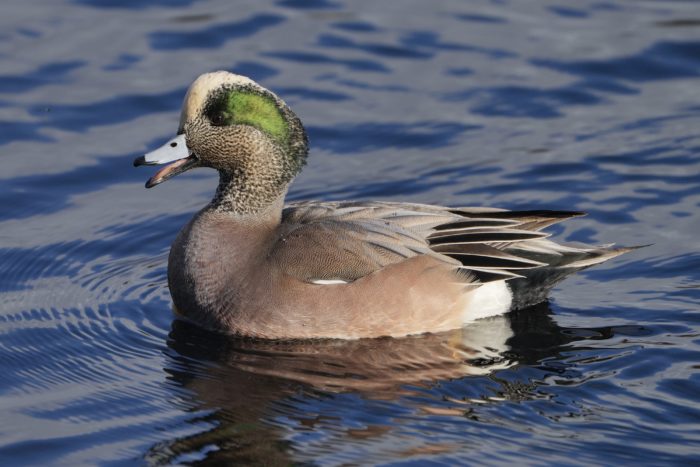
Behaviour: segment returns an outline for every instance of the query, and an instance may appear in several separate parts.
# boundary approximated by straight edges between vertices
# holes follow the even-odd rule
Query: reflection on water
[[[463,329],[441,334],[409,337],[400,339],[385,338],[348,341],[338,340],[299,342],[275,342],[240,340],[232,340],[227,336],[211,336],[177,321],[172,332],[170,346],[181,354],[197,359],[213,360],[224,366],[224,378],[229,379],[229,370],[235,369],[235,374],[246,372],[265,377],[298,382],[325,391],[359,391],[373,398],[392,398],[399,395],[402,384],[426,382],[472,375],[488,374],[491,370],[510,367],[513,363],[501,354],[508,349],[506,342],[512,335],[508,318],[500,317],[489,320],[484,320]]]
[[[523,354],[518,347],[534,336],[546,335],[549,340],[542,351],[541,342],[535,345],[541,353],[555,355],[560,345],[578,339],[566,335],[549,317],[549,308],[545,304],[509,318],[504,316],[483,320],[462,329],[444,333],[402,338],[364,339],[353,341],[328,340],[275,342],[233,338],[208,332],[182,321],[174,321],[168,344],[176,353],[176,365],[165,369],[172,379],[189,391],[195,408],[208,412],[206,420],[214,425],[211,430],[166,444],[159,443],[149,451],[148,458],[161,463],[170,463],[190,454],[211,451],[206,460],[213,462],[248,462],[271,465],[293,461],[284,440],[285,433],[271,420],[282,415],[303,425],[312,426],[323,421],[324,416],[308,414],[294,402],[302,395],[314,398],[329,398],[334,393],[357,393],[366,399],[386,401],[409,400],[422,391],[429,391],[435,382],[472,376],[486,376],[497,370],[507,369],[532,355],[532,345]],[[450,415],[460,416],[469,411],[469,404],[523,398],[534,389],[504,384],[500,393],[475,400],[458,399],[443,407],[417,401],[408,403],[413,414]],[[384,437],[395,428],[394,423],[373,425],[347,431],[350,441]],[[392,413],[385,406],[384,413],[374,414],[377,419],[403,415]]]
[[[201,433],[154,445],[146,457],[155,463],[173,463],[206,455],[207,463],[249,463],[269,465],[287,464],[295,459],[294,449],[285,441],[291,424],[302,431],[320,425],[332,425],[340,418],[359,415],[350,413],[326,415],[304,399],[332,401],[338,395],[357,394],[373,407],[372,415],[357,427],[345,429],[338,439],[330,440],[321,448],[326,455],[349,448],[335,444],[376,442],[401,436],[402,424],[416,418],[435,417],[477,418],[474,406],[541,399],[540,385],[547,383],[543,380],[515,381],[495,375],[516,365],[543,365],[548,373],[563,375],[567,366],[542,363],[555,358],[570,349],[569,344],[586,339],[609,340],[615,333],[644,335],[645,329],[603,328],[561,328],[553,321],[549,306],[545,303],[526,310],[483,320],[456,331],[395,339],[365,339],[353,341],[326,340],[275,342],[235,338],[206,331],[182,321],[174,320],[168,344],[175,353],[171,365],[165,369],[172,381],[186,389],[193,409],[206,413],[202,418],[212,427]],[[494,383],[490,391],[469,396],[453,394],[439,387],[438,382],[454,380],[468,386],[477,377]],[[470,448],[447,443],[433,443],[428,438],[420,447],[404,452],[405,455],[464,451],[467,456]],[[420,396],[431,395],[426,401]],[[350,401],[339,401],[341,406]]]
[[[0,435],[0,465],[185,464],[370,464],[387,462],[461,464],[615,464],[694,465],[700,463],[700,237],[700,99],[700,44],[695,3],[682,1],[476,2],[406,3],[338,0],[237,2],[215,0],[102,1],[60,0],[37,7],[19,0],[7,0],[0,16],[0,163]],[[308,167],[291,188],[289,199],[370,199],[511,208],[584,210],[590,215],[552,228],[557,240],[654,245],[570,278],[553,292],[551,303],[444,334],[394,339],[270,343],[215,335],[174,319],[165,278],[168,248],[178,229],[210,198],[217,178],[203,169],[146,192],[143,174],[130,167],[135,156],[167,139],[174,132],[185,87],[201,72],[224,68],[251,77],[279,93],[303,119],[313,145]]]

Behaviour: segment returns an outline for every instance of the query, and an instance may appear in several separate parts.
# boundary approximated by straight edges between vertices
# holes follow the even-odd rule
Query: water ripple
[[[634,82],[642,82],[675,79],[700,76],[700,42],[677,42],[661,41],[634,55],[606,60],[586,60],[565,62],[543,59],[531,60],[535,65],[589,78],[603,77],[607,80],[616,79]]]
[[[277,51],[275,52],[268,52],[264,54],[265,56],[293,62],[303,63],[320,64],[324,63],[341,65],[350,70],[368,72],[381,72],[386,73],[390,70],[384,65],[379,62],[375,61],[360,59],[348,59],[338,58],[319,53],[309,52],[287,51]]]
[[[53,85],[68,81],[64,78],[73,71],[86,65],[86,61],[68,61],[45,64],[41,65],[35,70],[16,75],[0,75],[0,94],[15,94],[24,93],[35,89],[41,86]]]
[[[156,50],[176,50],[192,48],[206,48],[219,47],[229,41],[254,35],[264,30],[278,25],[286,19],[282,15],[259,14],[244,20],[211,26],[199,31],[178,32],[174,31],[158,31],[150,34],[150,43],[152,48]]]
[[[341,127],[307,127],[315,146],[338,153],[355,153],[383,148],[400,148],[441,147],[450,145],[456,137],[460,136],[464,131],[477,130],[480,126],[454,123],[424,122],[414,124],[384,123],[375,122],[350,125],[345,125]]]

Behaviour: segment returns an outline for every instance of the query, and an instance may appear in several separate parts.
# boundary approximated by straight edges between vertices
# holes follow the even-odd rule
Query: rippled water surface
[[[0,9],[0,430],[1,465],[266,464],[531,464],[699,464],[700,452],[700,7],[692,1],[496,1],[386,2],[333,0],[241,2],[180,0],[141,1],[83,0],[42,2],[4,0]],[[341,342],[262,343],[219,336],[174,319],[165,277],[167,251],[178,229],[213,194],[216,174],[194,171],[147,192],[142,186],[150,171],[132,169],[131,160],[175,134],[181,100],[189,83],[198,73],[224,68],[248,75],[280,94],[306,122],[313,148],[309,165],[290,190],[290,199],[377,199],[460,205],[584,210],[591,214],[553,229],[559,240],[650,246],[568,279],[553,292],[550,303],[440,335]]]

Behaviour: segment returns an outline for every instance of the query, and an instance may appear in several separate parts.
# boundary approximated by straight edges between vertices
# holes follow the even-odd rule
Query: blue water
[[[0,437],[1,465],[267,464],[547,465],[700,464],[700,10],[695,2],[666,0],[373,2],[336,0],[235,2],[182,0],[138,1],[65,0],[41,3],[5,0],[0,8]],[[486,205],[514,209],[586,210],[590,215],[551,229],[559,240],[650,246],[568,279],[554,290],[549,303],[442,335],[346,342],[263,343],[218,336],[174,319],[165,277],[167,252],[178,228],[213,195],[216,174],[197,170],[148,191],[142,187],[150,172],[131,168],[132,159],[174,135],[185,87],[200,73],[223,68],[250,76],[280,94],[306,123],[313,148],[308,166],[292,187],[289,199],[381,199],[452,205]]]

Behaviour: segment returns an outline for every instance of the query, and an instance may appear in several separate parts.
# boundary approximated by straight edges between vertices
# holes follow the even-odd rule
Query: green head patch
[[[239,124],[252,126],[265,133],[280,144],[287,145],[289,134],[288,124],[277,103],[274,96],[259,91],[255,89],[234,88],[221,90],[211,97],[205,111],[206,116],[214,126],[226,126]]]

